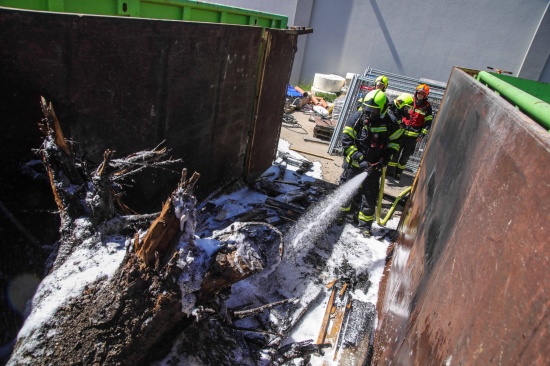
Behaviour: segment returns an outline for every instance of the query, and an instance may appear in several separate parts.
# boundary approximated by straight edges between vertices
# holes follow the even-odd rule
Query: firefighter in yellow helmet
[[[402,93],[397,97],[396,97],[390,105],[388,109],[388,115],[394,127],[397,131],[391,136],[391,140],[398,140],[403,135],[404,129],[402,128],[404,125],[402,119],[408,116],[410,111],[413,107],[414,102],[414,98],[412,94],[408,93]],[[388,177],[390,174],[393,176],[395,172],[397,166],[397,162],[396,157],[399,154],[395,153],[397,154],[393,154],[392,160],[388,164]]]
[[[424,136],[428,134],[433,118],[431,105],[428,100],[429,88],[426,84],[419,84],[416,88],[411,108],[407,112],[403,114],[400,125],[403,131],[401,138],[399,140],[400,149],[398,153],[394,154],[389,166],[387,173],[388,177],[393,175],[396,181],[400,180],[402,172],[406,167],[409,157],[414,153],[417,142],[420,142]]]
[[[388,86],[388,79],[386,76],[382,75],[380,76],[379,76],[375,79],[374,88],[373,90],[380,90],[384,92],[385,92]],[[364,104],[366,100],[366,96],[364,97],[359,99],[358,102],[358,110],[362,110],[364,108]],[[381,112],[382,116],[386,113],[388,105],[387,104]]]
[[[408,116],[410,110],[413,106],[414,102],[414,96],[408,93],[401,93],[397,98],[396,97],[390,107],[390,110],[395,117],[396,117],[396,121],[400,122],[403,117]]]
[[[375,79],[375,88],[381,90],[385,92],[388,86],[388,79],[385,75],[381,75]]]
[[[371,235],[371,228],[374,218],[380,186],[380,181],[382,168],[387,165],[393,152],[399,151],[399,145],[389,139],[393,132],[389,118],[381,115],[382,110],[387,106],[387,97],[382,90],[374,89],[366,95],[363,109],[352,114],[347,120],[342,133],[342,144],[344,155],[343,171],[340,181],[340,185],[367,171],[367,173],[358,192],[350,201],[343,204],[338,222],[341,225],[345,219],[355,222],[362,229],[363,233],[367,237]]]

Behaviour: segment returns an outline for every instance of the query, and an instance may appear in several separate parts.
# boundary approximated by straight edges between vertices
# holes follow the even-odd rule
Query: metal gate
[[[388,79],[388,88],[386,94],[391,101],[401,93],[405,92],[414,94],[416,86],[421,83],[427,84],[430,88],[430,93],[428,99],[432,106],[434,121],[446,88],[446,84],[436,81],[425,79],[417,79],[408,77],[370,68],[367,68],[363,74],[354,76],[347,91],[346,97],[329,145],[328,153],[332,155],[342,155],[341,133],[348,117],[356,111],[357,106],[357,102],[362,96],[362,86],[370,87],[374,88],[375,80],[379,75],[385,75]],[[429,135],[416,145],[414,153],[407,162],[407,169],[416,175]]]

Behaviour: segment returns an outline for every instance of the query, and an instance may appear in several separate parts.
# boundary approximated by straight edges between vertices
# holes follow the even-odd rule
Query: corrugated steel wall
[[[159,211],[162,203],[176,187],[183,166],[202,175],[195,189],[199,199],[232,179],[253,179],[266,170],[275,158],[286,90],[295,50],[297,33],[259,27],[35,12],[0,8],[0,101],[2,108],[0,115],[0,185],[0,212],[10,219],[0,220],[0,346],[15,337],[24,315],[11,308],[5,296],[11,279],[18,274],[30,272],[42,277],[46,252],[40,248],[42,243],[53,243],[59,222],[49,184],[39,179],[30,168],[24,175],[22,164],[38,158],[31,150],[40,147],[42,137],[36,124],[41,118],[40,95],[52,102],[66,137],[75,140],[88,159],[99,163],[106,149],[116,150],[115,159],[143,149],[152,149],[163,141],[171,151],[170,156],[184,160],[171,171],[147,169],[142,176],[125,189],[124,203],[141,213]],[[38,241],[33,248],[32,236]],[[267,48],[262,37],[269,40]],[[41,169],[39,162],[33,169]]]
[[[549,227],[550,207],[550,134],[537,124],[463,71],[454,68],[408,203],[408,210],[400,224],[400,236],[395,246],[391,267],[380,300],[379,319],[375,342],[374,365],[550,365],[548,338],[550,331],[550,278],[547,274],[550,263]]]
[[[205,192],[222,183],[248,174],[244,167],[246,153],[256,157],[253,170],[260,173],[270,166],[276,151],[276,139],[281,123],[282,105],[295,50],[297,34],[288,34],[283,30],[266,30],[278,36],[268,49],[267,62],[261,63],[267,47],[262,47],[263,28],[214,24],[58,14],[0,9],[2,46],[0,50],[1,74],[7,107],[4,111],[4,126],[15,138],[9,142],[19,144],[15,157],[38,146],[39,136],[35,124],[39,115],[38,99],[41,94],[53,102],[66,135],[78,142],[91,160],[99,161],[105,149],[115,150],[118,156],[155,146],[164,140],[175,158],[182,158],[188,170],[201,172],[197,193]],[[165,189],[144,184],[142,192],[146,198],[169,192],[177,183],[178,174],[166,175],[152,171],[160,179],[168,179]],[[269,135],[267,140],[257,135],[263,146],[256,151],[248,146],[249,136],[254,131]],[[33,135],[32,144],[20,144],[20,139],[27,139]],[[260,78],[269,82],[259,83]]]

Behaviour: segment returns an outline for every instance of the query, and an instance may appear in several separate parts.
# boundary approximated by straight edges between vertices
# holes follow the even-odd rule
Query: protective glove
[[[371,164],[371,169],[375,171],[381,171],[383,167],[383,166],[380,161],[376,163],[372,165]]]
[[[384,166],[385,166],[382,159],[379,160],[379,161],[373,164],[370,164],[370,167],[371,171],[381,171]]]
[[[372,172],[372,168],[370,164],[366,161],[361,161],[359,164],[359,169],[365,171],[370,174]]]
[[[360,162],[362,161],[364,157],[362,153],[358,151],[355,151],[351,156],[350,158],[354,161]]]

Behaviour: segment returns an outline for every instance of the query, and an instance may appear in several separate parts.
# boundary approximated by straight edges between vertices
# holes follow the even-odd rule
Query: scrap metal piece
[[[355,300],[352,307],[343,332],[342,343],[344,347],[356,347],[365,339],[370,339],[370,335],[373,331],[373,327],[375,314],[375,308],[374,304],[357,300]]]

